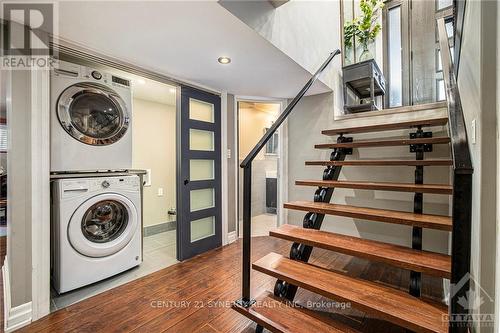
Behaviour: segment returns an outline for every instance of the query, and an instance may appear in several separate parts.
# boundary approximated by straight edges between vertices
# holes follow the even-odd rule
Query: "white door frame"
[[[286,119],[277,131],[279,138],[278,176],[277,183],[278,188],[277,209],[277,227],[288,223],[288,217],[283,208],[283,203],[287,201],[288,197],[288,125]],[[234,125],[235,175],[235,201],[236,205],[235,214],[236,228],[238,237],[243,237],[242,236],[239,226],[239,173],[240,169],[239,162],[239,115],[238,102],[274,103],[280,103],[280,113],[284,111],[288,103],[286,99],[271,98],[251,96],[235,96],[234,101]]]

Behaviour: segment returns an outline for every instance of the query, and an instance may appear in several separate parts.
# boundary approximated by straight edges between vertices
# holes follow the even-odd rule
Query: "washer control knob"
[[[99,80],[102,78],[102,74],[100,72],[96,71],[92,71],[91,74],[94,79]]]
[[[110,185],[111,184],[107,181],[103,181],[101,184],[103,188],[108,188]]]

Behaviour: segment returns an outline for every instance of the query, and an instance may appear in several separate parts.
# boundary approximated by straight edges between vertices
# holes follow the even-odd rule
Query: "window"
[[[401,6],[392,7],[388,12],[388,54],[389,62],[388,60],[389,68],[389,107],[402,106],[403,77],[402,58],[402,48],[401,25]]]
[[[275,133],[270,139],[267,143],[266,146],[265,154],[270,155],[277,155],[278,153],[278,147],[279,143],[278,138],[278,133]],[[266,133],[269,129],[270,128],[265,128],[264,132]]]

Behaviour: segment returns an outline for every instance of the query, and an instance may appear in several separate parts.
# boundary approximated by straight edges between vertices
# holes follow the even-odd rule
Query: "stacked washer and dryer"
[[[127,172],[132,166],[132,145],[131,122],[132,110],[130,81],[110,74],[83,66],[61,61],[51,72],[51,147],[52,201],[52,233],[51,245],[53,286],[59,294],[94,283],[139,265],[142,261],[142,237],[141,188],[140,177]]]

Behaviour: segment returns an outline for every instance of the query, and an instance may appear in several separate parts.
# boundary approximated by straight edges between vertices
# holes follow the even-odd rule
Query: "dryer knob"
[[[96,71],[92,71],[91,74],[94,79],[99,80],[102,78],[102,74],[100,72]]]
[[[107,181],[103,181],[101,184],[103,188],[108,188],[110,185],[111,184]]]

